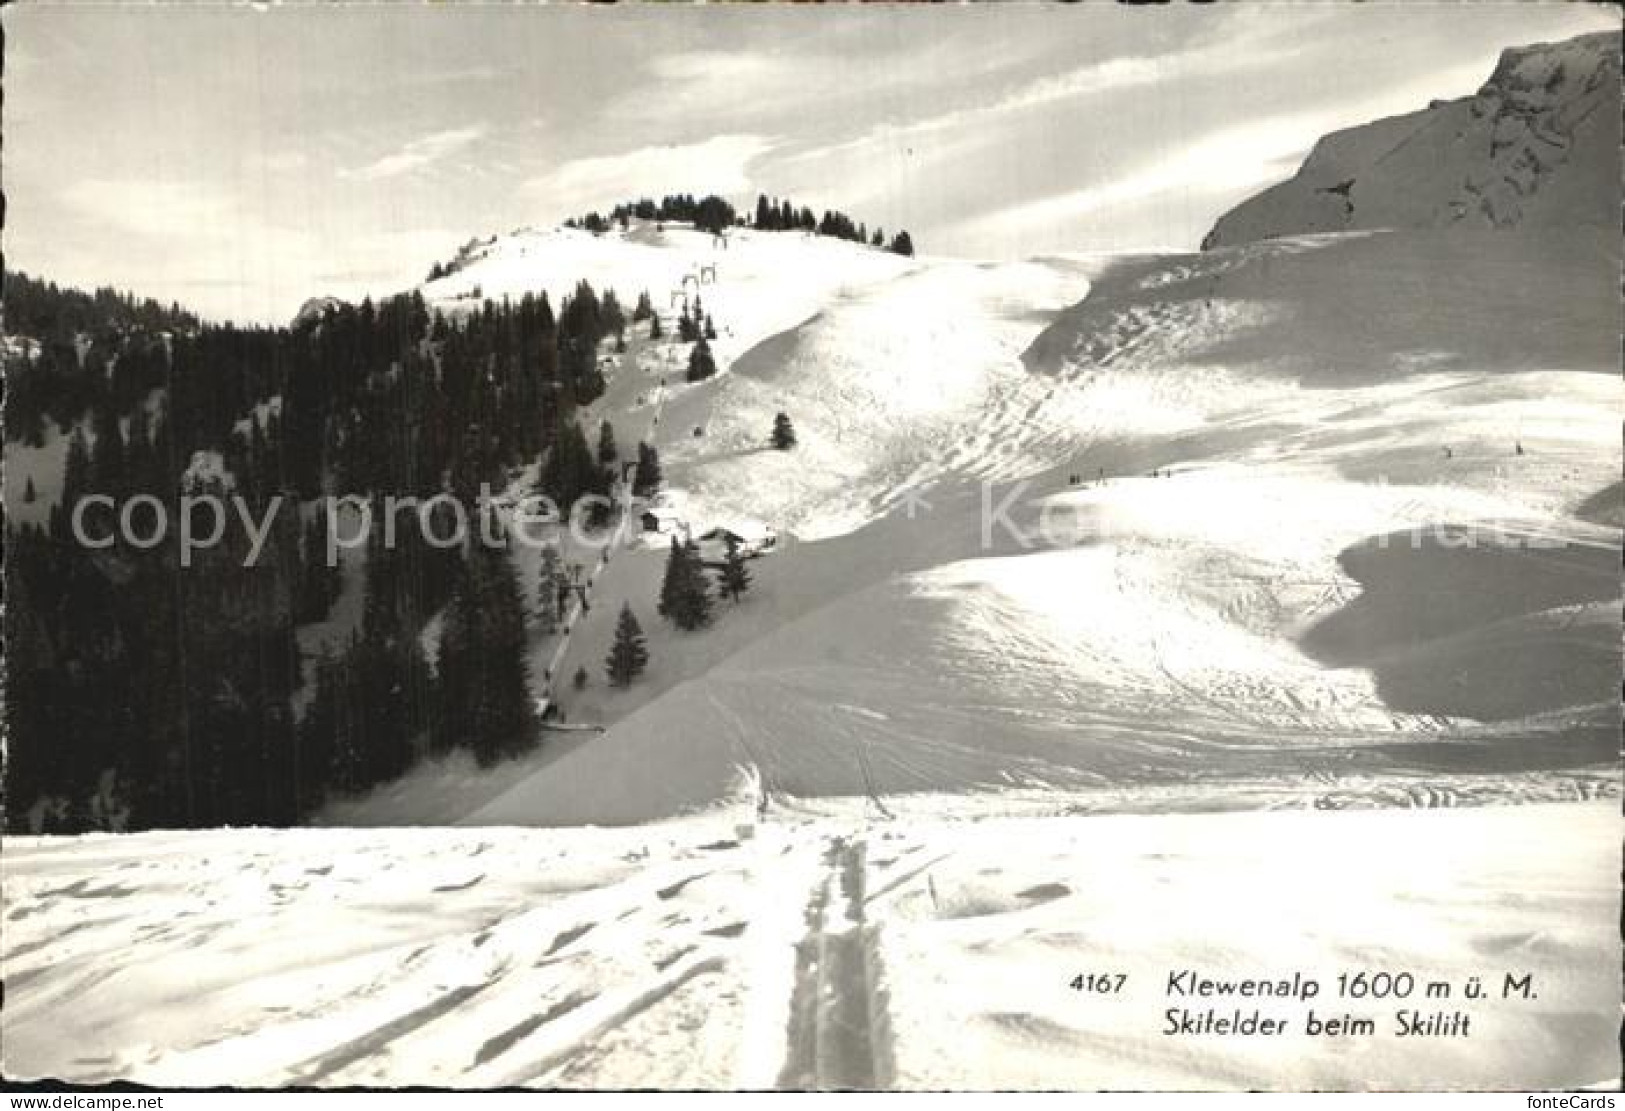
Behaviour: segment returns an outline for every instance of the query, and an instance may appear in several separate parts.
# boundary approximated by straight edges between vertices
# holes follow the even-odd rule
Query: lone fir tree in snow
[[[625,327],[625,315],[616,295],[612,289],[604,292],[600,301],[600,316],[603,335],[619,333]]]
[[[633,492],[636,497],[648,498],[658,492],[663,480],[662,472],[657,450],[652,445],[640,441],[637,448],[637,461],[633,479]]]
[[[718,574],[719,593],[737,603],[750,586],[751,576],[737,539],[730,534],[726,539],[726,548],[723,566]]]
[[[789,451],[797,445],[797,437],[790,419],[788,415],[781,411],[776,415],[771,435],[771,443],[774,448],[781,451]]]
[[[26,481],[24,496],[23,499],[25,503],[32,503],[36,501],[37,495],[33,479],[30,475]]]
[[[696,546],[683,543],[673,536],[661,589],[658,612],[682,630],[692,631],[708,625],[711,619],[709,584]]]
[[[659,315],[651,311],[649,318],[649,327],[648,338],[651,340],[660,340],[663,336]]]
[[[618,619],[613,645],[605,663],[608,680],[612,686],[626,687],[647,668],[648,654],[641,628],[632,611],[629,603],[624,603]]]
[[[598,461],[601,465],[608,466],[614,464],[618,458],[618,450],[615,439],[613,427],[608,420],[603,420],[600,426],[597,453]]]
[[[715,362],[708,341],[702,335],[691,350],[686,376],[687,380],[691,382],[703,381],[715,375],[717,371]]]

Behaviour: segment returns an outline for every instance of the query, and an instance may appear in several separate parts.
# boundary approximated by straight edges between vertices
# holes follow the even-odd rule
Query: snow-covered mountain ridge
[[[1318,142],[1294,177],[1247,200],[1220,218],[1204,241],[1204,248],[1232,246],[1266,238],[1357,229],[1451,227],[1480,228],[1587,225],[1617,228],[1620,215],[1620,33],[1606,31],[1561,42],[1508,49],[1476,95],[1330,134]]]
[[[804,322],[842,293],[910,272],[916,261],[884,250],[813,234],[732,228],[718,237],[684,223],[633,221],[628,229],[616,227],[597,233],[571,227],[526,228],[476,241],[459,255],[454,270],[419,287],[429,307],[453,314],[478,305],[482,300],[546,291],[555,313],[581,280],[601,293],[612,289],[628,311],[644,291],[667,322],[674,320],[686,300],[697,300],[714,320],[719,334],[713,346],[719,367],[725,367],[757,342]]]

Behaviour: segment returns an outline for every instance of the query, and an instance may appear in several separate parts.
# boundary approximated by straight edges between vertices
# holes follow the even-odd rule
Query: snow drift
[[[1298,811],[1247,814],[975,819],[963,799],[946,799],[904,823],[866,822],[854,814],[753,826],[743,814],[617,830],[226,831],[8,840],[4,870],[6,1008],[2,1067],[9,1078],[176,1085],[706,1088],[1536,1089],[1593,1085],[1618,1075],[1618,808],[1605,803],[1402,813]],[[1294,1028],[1272,1039],[1163,1036],[1168,971],[1188,967],[1217,978],[1296,968],[1330,986],[1339,972],[1398,970],[1455,984],[1505,968],[1530,975],[1538,998],[1447,1003],[1470,1013],[1472,1037],[1396,1038],[1391,1004],[1315,1002],[1317,1012],[1353,1010],[1382,1024],[1370,1039],[1308,1037],[1303,1005],[1267,1000]],[[1122,991],[1105,996],[1069,988],[1078,973],[1122,975]]]

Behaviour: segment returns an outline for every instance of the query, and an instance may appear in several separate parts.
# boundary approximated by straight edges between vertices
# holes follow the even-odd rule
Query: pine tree
[[[618,333],[624,328],[625,322],[624,312],[613,289],[604,291],[600,304],[600,330],[603,335]]]
[[[637,464],[634,474],[633,491],[634,497],[647,498],[652,497],[658,492],[663,480],[662,472],[657,451],[652,445],[640,441],[637,450]]]
[[[589,675],[585,666],[579,666],[573,677],[572,683],[574,688],[579,691],[585,689],[589,681]]]
[[[704,569],[697,546],[691,542],[684,545],[686,572],[686,585],[679,598],[679,611],[677,623],[679,627],[690,631],[708,626],[711,620],[711,606],[710,581]]]
[[[23,499],[24,503],[31,504],[35,502],[37,498],[37,494],[32,476],[29,476],[26,481]]]
[[[551,498],[562,514],[568,515],[583,496],[593,494],[603,497],[609,494],[611,485],[605,472],[588,445],[585,433],[574,420],[567,420],[560,431],[539,476],[538,491]],[[599,516],[603,511],[603,505],[595,503]]]
[[[648,335],[650,340],[658,340],[662,338],[663,334],[658,313],[651,312],[649,319],[649,331]]]
[[[117,497],[124,489],[129,477],[127,469],[124,438],[118,414],[109,403],[95,410],[93,422],[95,442],[90,458],[90,475],[96,492]]]
[[[488,729],[476,754],[491,760],[521,753],[532,741],[533,707],[529,692],[521,598],[510,554],[504,547],[487,548],[479,544],[475,549],[485,566],[481,604],[483,626],[480,650],[484,657],[488,701],[486,723]]]
[[[364,727],[361,721],[356,688],[348,661],[356,644],[340,660],[327,660],[328,668],[324,671],[319,664],[316,703],[331,700],[331,732],[326,751],[329,763],[328,782],[337,790],[347,793],[357,793],[374,784],[369,778],[364,743]],[[312,744],[320,751],[323,739],[313,735]],[[332,693],[324,693],[324,686]]]
[[[648,319],[653,316],[654,312],[650,296],[647,291],[643,291],[639,295],[632,314],[632,322],[638,322]]]
[[[367,625],[344,659],[348,675],[353,754],[361,787],[367,787],[399,777],[412,764],[415,740],[429,724],[427,700],[426,668],[416,636],[382,632]]]
[[[629,603],[624,603],[618,619],[614,641],[605,663],[609,683],[613,686],[624,687],[644,671],[648,662],[648,653],[641,628],[632,611]]]
[[[604,420],[600,425],[597,458],[600,465],[605,466],[612,466],[618,460],[618,451],[612,426],[608,420]]]
[[[717,334],[712,317],[708,313],[704,319],[703,338],[707,340],[713,340],[717,339]]]
[[[93,480],[90,448],[83,429],[76,428],[69,442],[64,468],[62,505],[69,509],[87,494],[93,492],[92,485]]]
[[[540,631],[545,635],[557,633],[560,619],[559,591],[558,587],[560,578],[558,549],[550,545],[542,549],[536,589],[535,614]]]
[[[673,537],[661,589],[658,612],[682,630],[691,631],[709,625],[711,600],[708,580],[701,562],[698,550],[693,544],[685,544]]]
[[[901,231],[892,241],[889,249],[896,254],[911,258],[914,253],[914,248],[911,237],[907,231]]]
[[[678,599],[681,591],[684,572],[683,565],[685,555],[682,543],[676,536],[672,536],[669,543],[668,557],[663,576],[657,607],[657,612],[663,617],[673,620],[678,608]]]
[[[416,741],[435,724],[428,670],[413,624],[406,619],[410,594],[405,574],[405,549],[386,544],[384,529],[373,529],[369,540],[366,563],[366,587],[360,633],[345,659],[357,705],[355,713],[359,726],[360,771],[366,786],[390,780],[405,772],[412,762]]]
[[[730,535],[726,542],[726,549],[723,567],[718,576],[719,593],[737,603],[749,587],[751,580],[750,573],[736,539]]]
[[[298,769],[297,784],[299,811],[307,813],[320,803],[331,781],[334,767],[334,748],[339,711],[338,662],[329,645],[324,644],[315,666],[313,694],[296,732]]]
[[[509,554],[504,547],[473,543],[456,582],[443,629],[440,656],[440,718],[443,735],[458,738],[468,745],[480,763],[487,766],[524,750],[532,742],[533,709],[528,690],[522,608]]]
[[[702,336],[691,350],[686,379],[691,382],[703,381],[715,375],[717,371],[716,365],[708,343]]]
[[[781,411],[776,415],[771,435],[772,446],[776,449],[782,451],[789,451],[797,445],[797,438],[790,419],[788,415]]]
[[[304,623],[322,621],[342,590],[342,569],[336,562],[328,563],[328,513],[324,511],[314,514],[303,532],[301,558],[303,574],[299,604],[299,621]]]

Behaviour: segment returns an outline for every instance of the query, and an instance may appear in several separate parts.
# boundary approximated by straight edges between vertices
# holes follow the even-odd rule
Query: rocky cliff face
[[[318,323],[327,312],[344,306],[345,302],[333,296],[320,296],[307,299],[289,324],[290,328],[297,329]]]
[[[1294,178],[1253,197],[1221,217],[1202,245],[1206,249],[1290,235],[1379,228],[1460,226],[1482,228],[1592,224],[1617,229],[1620,220],[1621,40],[1619,32],[1604,32],[1555,43],[1506,50],[1487,83],[1473,96],[1328,135],[1318,142]]]

